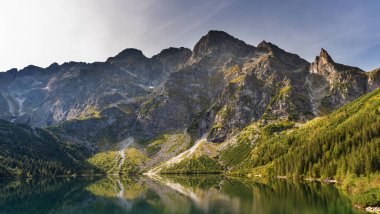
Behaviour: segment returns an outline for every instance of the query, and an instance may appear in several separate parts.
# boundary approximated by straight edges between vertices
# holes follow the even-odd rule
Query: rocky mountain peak
[[[208,38],[211,41],[215,41],[220,40],[218,41],[227,40],[237,40],[236,38],[223,31],[214,30],[210,30],[202,39],[201,37],[201,40],[205,38],[204,37]]]
[[[158,54],[152,57],[152,60],[158,62],[163,65],[167,65],[165,66],[170,68],[169,69],[173,71],[178,70],[181,65],[185,63],[191,56],[192,55],[192,51],[190,49],[182,47],[178,48],[171,47],[163,50]]]
[[[283,50],[279,48],[279,47],[272,43],[268,42],[264,40],[263,41],[259,43],[257,47],[258,49],[259,50],[269,52],[276,52],[281,51]]]
[[[107,62],[113,63],[114,61],[127,60],[135,60],[146,59],[147,57],[143,54],[141,50],[136,49],[132,48],[127,48],[115,56],[107,59]]]
[[[161,60],[174,58],[178,56],[182,56],[185,55],[190,56],[192,52],[190,49],[182,47],[179,48],[171,47],[170,48],[164,49],[158,54],[153,56],[152,58],[155,59]]]
[[[332,59],[331,57],[326,50],[322,48],[320,52],[319,56],[316,56],[315,61],[311,63],[310,68],[311,73],[316,73],[324,76],[328,76],[332,74],[337,72],[335,66],[336,68],[335,63]]]
[[[310,66],[310,72],[312,73],[316,73],[323,76],[327,77],[328,75],[331,80],[335,78],[339,73],[350,73],[352,74],[365,72],[360,69],[356,67],[353,67],[337,63],[333,61],[333,60],[326,50],[322,48],[320,52],[319,56],[317,56],[315,60]]]
[[[276,60],[274,60],[272,65],[277,64],[276,67],[278,67],[280,62],[284,65],[285,65],[289,68],[291,72],[295,71],[300,72],[305,70],[309,63],[296,54],[290,53],[282,49],[276,45],[272,43],[268,42],[264,40],[257,46],[257,49],[260,54],[265,54],[270,56],[274,58]],[[283,71],[285,70],[283,69],[279,69]],[[271,58],[266,58],[269,59]]]
[[[163,49],[160,53],[154,56],[153,57],[173,55],[183,52],[191,52],[191,50],[187,48],[183,47],[178,48],[174,47],[170,47],[170,48]]]
[[[18,71],[18,69],[17,68],[13,68],[5,72],[8,73],[17,73]]]
[[[317,61],[322,64],[333,63],[335,62],[333,60],[326,50],[322,48],[320,52],[320,55],[316,57],[316,61]]]
[[[197,42],[194,48],[193,53],[193,58],[199,58],[207,55],[214,54],[219,54],[223,53],[227,54],[229,53],[238,56],[246,55],[250,52],[255,50],[255,47],[251,46],[240,40],[234,37],[223,31],[211,30]]]

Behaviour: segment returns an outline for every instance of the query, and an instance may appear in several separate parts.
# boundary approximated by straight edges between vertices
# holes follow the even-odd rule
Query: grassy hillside
[[[125,156],[124,160],[118,151],[107,151],[99,153],[95,155],[88,159],[88,163],[102,170],[102,172],[109,174],[136,174],[141,172],[141,165],[149,159],[142,153],[138,150],[134,148],[128,148],[122,151]]]

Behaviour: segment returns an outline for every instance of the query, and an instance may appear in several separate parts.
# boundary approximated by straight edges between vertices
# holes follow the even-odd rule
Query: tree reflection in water
[[[80,214],[91,213],[204,213],[359,213],[352,206],[351,202],[332,185],[323,184],[315,182],[303,182],[280,180],[271,181],[263,179],[258,180],[233,178],[227,178],[217,175],[177,176],[156,176],[149,177],[145,176],[124,178],[118,177],[93,177],[71,178],[4,180],[0,180],[0,214],[47,213],[76,213]]]

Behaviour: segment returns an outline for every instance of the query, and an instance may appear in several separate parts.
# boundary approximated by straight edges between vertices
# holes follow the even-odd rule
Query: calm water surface
[[[16,214],[73,213],[77,214],[124,213],[261,213],[277,214],[282,213],[286,214],[307,213],[359,213],[352,206],[350,200],[339,192],[334,186],[312,182],[297,182],[281,180],[270,181],[262,180],[251,180],[223,178],[219,176],[176,176],[151,178],[143,176],[143,177],[124,178],[110,177],[37,179],[23,180],[0,180],[0,214]]]

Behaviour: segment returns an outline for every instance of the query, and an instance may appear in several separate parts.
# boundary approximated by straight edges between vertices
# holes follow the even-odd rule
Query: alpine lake
[[[181,176],[177,175],[165,176],[155,176],[119,177],[114,176],[102,177],[69,177],[44,179],[40,178],[11,180],[7,179],[0,180],[0,214],[72,214],[98,214],[141,213],[246,213],[272,214],[331,213],[338,214],[363,213],[354,208],[351,201],[335,185],[317,182],[299,181],[278,179],[274,180],[237,178],[232,178],[214,175]]]

